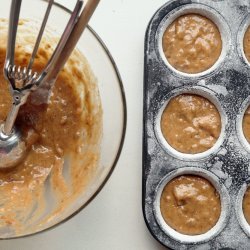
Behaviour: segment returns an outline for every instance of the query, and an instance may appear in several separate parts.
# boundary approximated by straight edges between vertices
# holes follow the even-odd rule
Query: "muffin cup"
[[[185,87],[176,89],[170,93],[166,96],[166,100],[162,107],[159,111],[155,119],[155,130],[156,136],[159,142],[166,151],[173,156],[177,158],[182,160],[186,160],[190,161],[195,160],[206,158],[217,152],[221,146],[224,140],[226,135],[225,130],[227,123],[227,117],[224,111],[220,105],[219,101],[216,97],[214,92],[210,89],[199,86],[192,87]],[[215,105],[220,115],[221,121],[221,130],[220,135],[216,142],[214,146],[204,152],[193,154],[184,153],[180,152],[172,147],[163,136],[161,128],[161,121],[162,115],[166,107],[171,99],[182,94],[192,94],[200,96],[205,98]]]
[[[185,167],[180,169],[172,171],[166,176],[164,178],[159,184],[156,190],[154,205],[154,214],[157,221],[162,230],[170,237],[181,243],[185,243],[187,244],[192,243],[197,243],[206,242],[213,239],[217,235],[222,231],[226,224],[230,213],[230,198],[224,185],[220,183],[219,178],[210,172],[203,169],[191,167]],[[215,188],[220,195],[221,207],[221,214],[219,219],[213,228],[212,228],[207,232],[203,234],[197,235],[186,235],[178,232],[172,228],[167,224],[162,216],[160,208],[160,200],[164,187],[174,178],[183,175],[193,175],[202,177],[210,182]]]
[[[242,128],[242,122],[244,114],[250,102],[250,75],[249,64],[244,57],[243,44],[243,38],[246,30],[250,23],[249,4],[244,0],[233,0],[229,3],[225,0],[216,1],[206,0],[172,0],[163,5],[154,15],[148,27],[145,40],[144,91],[144,111],[143,152],[143,210],[145,221],[150,231],[155,238],[164,245],[173,249],[219,249],[223,248],[238,249],[249,249],[249,228],[242,211],[242,199],[250,178],[250,146],[245,137]],[[183,174],[196,174],[208,179],[215,187],[220,195],[222,204],[222,211],[221,216],[217,224],[205,234],[192,236],[180,234],[167,225],[161,215],[159,204],[160,195],[165,184],[174,177]],[[221,134],[213,147],[203,153],[191,154],[180,153],[168,144],[162,133],[160,124],[163,111],[171,98],[181,94],[193,94],[205,97],[215,105],[221,117]],[[203,72],[195,74],[189,74],[178,71],[169,64],[163,52],[162,45],[162,37],[167,27],[178,17],[190,13],[195,13],[207,17],[219,28],[223,44],[222,53],[216,63],[209,69]]]
[[[157,30],[156,37],[156,50],[158,54],[159,58],[172,72],[176,74],[176,76],[183,77],[194,77],[198,78],[209,74],[215,70],[219,68],[220,64],[222,64],[225,59],[228,52],[231,46],[231,37],[230,30],[227,23],[223,17],[214,9],[206,5],[200,4],[188,4],[186,5],[180,6],[176,8],[167,14],[162,20]],[[168,26],[173,22],[179,17],[188,14],[198,14],[207,18],[213,22],[218,28],[221,36],[222,44],[222,49],[221,53],[219,57],[212,67],[206,70],[199,73],[188,73],[182,72],[174,68],[168,61],[163,51],[162,42],[164,33]]]

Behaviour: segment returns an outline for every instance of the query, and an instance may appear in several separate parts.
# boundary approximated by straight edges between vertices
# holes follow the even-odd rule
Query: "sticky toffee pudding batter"
[[[171,99],[163,112],[161,120],[161,128],[163,135],[170,146],[171,146],[179,152],[191,154],[200,153],[212,148],[219,136],[221,131],[221,120],[219,112],[211,102],[205,98],[197,95],[189,94],[182,94]]]
[[[99,146],[102,128],[102,111],[96,81],[86,60],[79,51],[75,51],[64,69],[60,74],[53,89],[49,102],[38,105],[31,104],[32,98],[36,100],[35,93],[29,99],[26,105],[22,107],[17,119],[17,125],[21,130],[29,150],[27,156],[21,164],[10,170],[0,172],[0,229],[7,227],[18,235],[24,233],[36,231],[40,228],[33,228],[35,225],[42,228],[47,223],[64,211],[84,190],[94,175],[98,164],[100,150]],[[27,66],[37,34],[33,34],[33,23],[23,20],[19,24],[19,35],[17,39],[16,56],[16,65]],[[34,65],[34,70],[40,72],[44,67],[57,43],[57,39],[50,33],[47,33],[39,50]],[[4,78],[2,71],[0,71],[0,123],[5,120],[11,105],[11,99],[8,85]],[[0,19],[0,69],[5,64],[7,25],[5,20]],[[68,171],[69,179],[65,176]]]
[[[180,233],[188,235],[197,235],[205,233],[211,229],[216,224],[220,217],[221,209],[220,197],[216,190],[211,183],[202,177],[191,175],[185,175],[174,178],[166,185],[162,193],[160,201],[160,207],[163,218],[168,225]]]
[[[189,73],[197,73],[202,72],[210,68],[218,59],[221,53],[222,47],[222,42],[220,33],[218,29],[214,23],[205,17],[197,14],[186,14],[176,19],[166,30],[163,36],[163,40],[162,44],[164,53],[168,61],[173,67],[182,72]]]
[[[243,211],[245,218],[249,225],[250,223],[250,188],[248,187],[245,193],[243,200]]]
[[[243,118],[243,122],[242,126],[244,135],[248,142],[250,143],[250,106],[249,106],[246,111]]]
[[[244,52],[246,57],[249,62],[250,62],[250,26],[249,26],[246,31],[245,36],[244,34],[243,44]]]

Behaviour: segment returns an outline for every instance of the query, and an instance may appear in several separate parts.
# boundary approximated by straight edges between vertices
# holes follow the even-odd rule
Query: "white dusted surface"
[[[141,157],[142,145],[142,108],[143,86],[143,61],[144,37],[147,25],[152,16],[157,9],[167,1],[162,0],[102,0],[90,24],[103,40],[109,49],[115,60],[121,74],[126,93],[128,109],[128,120],[127,133],[123,151],[117,166],[113,174],[105,187],[97,197],[86,209],[69,221],[62,225],[50,231],[31,237],[22,239],[7,241],[0,241],[0,250],[85,250],[161,250],[165,249],[151,236],[144,222],[142,212],[141,203],[142,181],[141,183],[142,169]],[[75,0],[57,0],[66,6],[73,7]]]

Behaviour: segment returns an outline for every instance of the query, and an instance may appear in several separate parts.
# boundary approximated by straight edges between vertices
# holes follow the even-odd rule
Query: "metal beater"
[[[50,91],[59,73],[64,66],[77,43],[89,20],[96,8],[100,0],[88,0],[88,1],[83,9],[83,0],[78,0],[61,38],[55,50],[43,71],[39,74],[32,71],[33,62],[38,50],[48,19],[54,0],[49,0],[48,5],[31,57],[28,66],[23,68],[14,64],[16,37],[19,18],[22,0],[12,0],[9,22],[8,41],[6,55],[6,59],[4,67],[4,75],[9,84],[13,100],[13,104],[5,122],[0,125],[0,169],[5,169],[14,167],[22,161],[28,151],[19,129],[14,126],[17,115],[21,106],[26,103],[28,96],[34,91],[38,92],[38,98],[43,100],[37,100],[37,102],[46,102],[49,96]]]

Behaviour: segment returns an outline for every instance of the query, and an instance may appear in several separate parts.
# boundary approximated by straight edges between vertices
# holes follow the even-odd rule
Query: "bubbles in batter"
[[[188,235],[197,235],[205,233],[215,226],[215,225],[219,219],[221,211],[221,204],[219,195],[216,190],[210,182],[200,176],[188,175],[182,175],[184,176],[179,176],[171,180],[165,187],[162,193],[160,201],[160,207],[163,218],[168,225],[180,233]]]
[[[250,187],[248,187],[245,193],[243,200],[243,205],[242,203],[243,208],[243,212],[246,220],[248,223],[249,225],[250,223]]]
[[[211,21],[205,17],[197,14],[186,14],[176,19],[166,30],[163,36],[162,44],[164,53],[169,63],[176,69],[182,72],[189,73],[197,73],[202,72],[208,69],[213,66],[218,59],[221,53],[222,49],[222,42],[220,33],[216,25]]]
[[[244,34],[243,46],[245,55],[248,61],[250,62],[250,26],[249,26],[246,31],[245,36]]]
[[[171,99],[163,112],[161,120],[161,127],[162,133],[168,144],[181,153],[194,154],[204,152],[213,147],[219,137],[221,130],[221,120],[220,115],[215,105],[205,98],[204,97],[192,94],[181,94]]]

